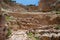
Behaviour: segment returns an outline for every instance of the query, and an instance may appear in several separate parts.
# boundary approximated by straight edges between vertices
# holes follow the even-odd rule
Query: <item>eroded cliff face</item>
[[[45,12],[56,10],[60,10],[60,1],[58,0],[40,0],[39,4],[38,5],[38,6],[31,5],[29,6],[30,5],[26,6],[22,5],[23,4],[18,4],[14,1],[8,0],[0,0],[0,4],[2,8],[6,9],[11,10],[14,12],[22,12],[20,11],[27,12],[27,11],[32,12],[30,11],[36,12],[34,11],[38,12],[43,11],[47,11]]]
[[[59,4],[60,5],[59,1],[60,2],[59,0],[40,0],[39,5],[38,5],[41,11],[47,11],[58,10],[57,8],[60,8]]]

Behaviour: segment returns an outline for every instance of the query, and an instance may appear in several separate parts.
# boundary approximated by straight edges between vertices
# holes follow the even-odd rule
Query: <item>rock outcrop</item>
[[[29,12],[27,12],[28,14],[24,14],[25,12],[20,14],[19,13],[11,13],[9,15],[15,17],[16,19],[15,22],[12,21],[11,23],[14,23],[15,26],[17,24],[18,25],[17,28],[23,28],[23,29],[31,29],[31,28],[36,29],[40,27],[42,28],[43,25],[44,27],[50,28],[51,26],[50,27],[48,27],[49,25],[55,25],[56,24],[56,25],[60,25],[60,21],[59,20],[60,20],[60,16],[55,14],[34,14],[35,12],[33,12],[33,14],[29,14]],[[47,26],[44,26],[44,25],[47,25]],[[14,26],[14,27],[16,27]],[[52,26],[52,27],[54,27]],[[30,12],[31,13],[31,12]],[[37,12],[36,12],[37,13]]]
[[[40,9],[39,10],[43,11],[47,11],[58,10],[57,8],[60,8],[59,4],[60,6],[60,1],[58,0],[40,0],[39,5],[38,5]]]
[[[5,25],[5,16],[0,15],[0,40],[6,40],[7,31],[7,27]]]

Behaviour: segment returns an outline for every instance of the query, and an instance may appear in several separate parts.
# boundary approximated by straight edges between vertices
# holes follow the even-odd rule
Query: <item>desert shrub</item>
[[[58,25],[54,28],[58,30],[59,28],[60,30],[60,25]]]
[[[6,16],[6,21],[9,21],[10,20],[10,16]]]
[[[11,35],[12,31],[11,33],[11,29],[6,30],[8,31],[7,34],[7,38]]]
[[[27,36],[33,40],[40,40],[39,37],[35,37],[35,36],[36,35],[31,32],[30,32],[26,35],[29,35]]]

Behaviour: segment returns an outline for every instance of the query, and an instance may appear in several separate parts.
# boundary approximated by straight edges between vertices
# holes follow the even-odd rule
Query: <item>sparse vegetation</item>
[[[7,36],[8,38],[10,36],[12,32],[11,33],[11,29],[8,29]]]
[[[6,18],[6,21],[9,21],[13,19],[9,16],[4,17]]]
[[[56,14],[60,14],[60,11],[56,11]]]
[[[26,35],[29,35],[27,36],[33,40],[40,40],[39,37],[35,37],[35,36],[36,35],[31,32],[30,32]]]
[[[60,30],[60,25],[58,25],[54,28],[58,30],[59,28]]]
[[[8,26],[7,33],[6,37],[8,38],[11,34],[12,33],[10,28]],[[6,21],[9,22],[11,20],[10,16],[5,16]]]

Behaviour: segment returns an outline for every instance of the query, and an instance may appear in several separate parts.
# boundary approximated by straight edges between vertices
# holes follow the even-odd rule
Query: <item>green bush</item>
[[[11,33],[11,29],[8,29],[7,36],[8,38],[10,36],[12,32]]]
[[[36,35],[31,32],[30,32],[26,35],[29,35],[27,36],[33,40],[40,40],[39,37],[35,37],[35,36]]]
[[[10,16],[6,16],[6,21],[9,21],[10,20]]]

